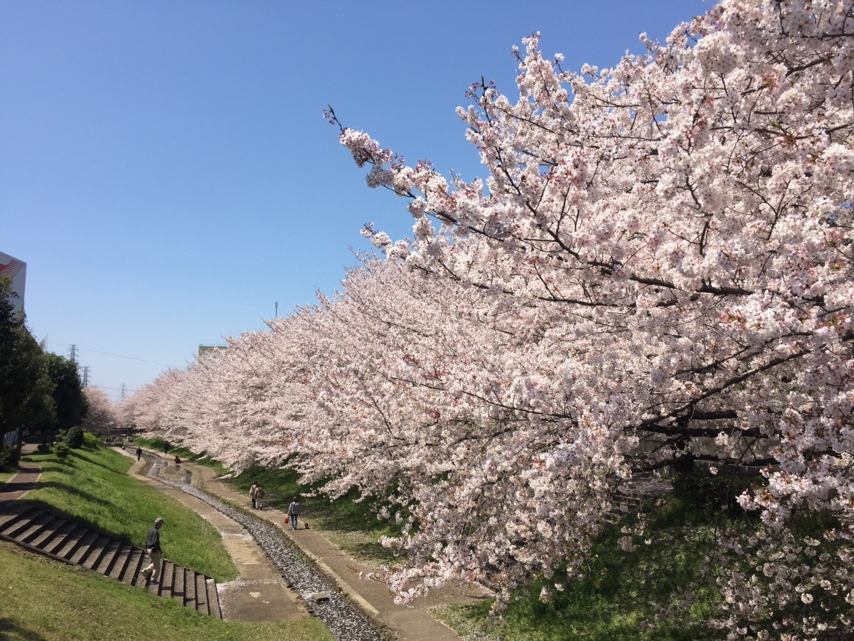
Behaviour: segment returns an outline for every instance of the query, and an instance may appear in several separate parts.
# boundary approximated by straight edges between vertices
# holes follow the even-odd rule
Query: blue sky
[[[698,0],[629,0],[513,2],[293,2],[150,0],[136,2],[0,0],[0,250],[27,263],[26,309],[31,330],[58,354],[77,344],[80,364],[90,366],[90,380],[118,399],[123,383],[128,392],[150,381],[167,366],[186,367],[201,343],[222,343],[222,336],[263,328],[278,301],[280,314],[313,301],[317,289],[331,294],[353,261],[351,250],[369,249],[358,230],[368,221],[397,238],[408,235],[412,224],[403,201],[384,191],[371,191],[321,112],[330,103],[345,125],[366,131],[411,161],[429,158],[441,172],[453,169],[468,179],[483,174],[476,152],[467,144],[454,107],[466,104],[465,89],[483,76],[515,98],[513,46],[538,29],[544,54],[564,53],[566,69],[577,69],[584,63],[612,67],[626,50],[641,51],[637,35],[643,31],[662,40],[675,25],[711,7]]]

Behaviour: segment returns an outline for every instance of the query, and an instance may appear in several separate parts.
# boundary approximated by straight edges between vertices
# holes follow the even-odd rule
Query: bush
[[[55,453],[59,458],[64,459],[69,455],[71,451],[67,444],[63,442],[58,442],[55,446]]]
[[[76,426],[69,429],[64,441],[68,447],[75,449],[82,447],[84,443],[84,433],[81,427]]]
[[[89,449],[93,449],[97,448],[101,440],[96,436],[87,431],[84,431],[83,436],[83,446]]]
[[[37,451],[42,454],[46,454],[50,452],[50,445],[44,443],[37,446]]]

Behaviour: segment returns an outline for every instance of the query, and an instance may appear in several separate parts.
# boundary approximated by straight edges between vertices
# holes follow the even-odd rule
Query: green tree
[[[54,423],[56,419],[55,404],[52,394],[54,385],[50,377],[47,360],[41,347],[26,327],[23,313],[17,312],[9,299],[11,292],[11,281],[7,278],[0,278],[0,438],[17,431],[17,443],[20,448],[22,430],[28,427],[36,427]]]
[[[76,425],[81,425],[88,410],[88,404],[76,362],[60,355],[46,352],[45,356],[50,377],[54,385],[52,396],[55,404],[56,418],[55,424],[48,427],[50,431],[56,428],[63,430],[67,430]]]

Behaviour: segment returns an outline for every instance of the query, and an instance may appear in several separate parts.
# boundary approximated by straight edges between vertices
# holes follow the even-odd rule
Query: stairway
[[[149,562],[141,548],[124,543],[60,516],[36,507],[16,504],[0,514],[0,539],[12,542],[29,550],[72,565],[79,565],[134,587],[146,588],[145,578],[141,571]],[[159,584],[147,585],[149,592],[157,596],[176,599],[184,606],[221,619],[222,615],[215,580],[204,575],[164,559]]]

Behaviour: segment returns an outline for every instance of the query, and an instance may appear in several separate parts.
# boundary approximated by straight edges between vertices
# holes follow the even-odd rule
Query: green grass
[[[193,639],[255,641],[331,641],[333,637],[317,619],[270,623],[228,623],[183,607],[175,601],[155,597],[143,590],[130,587],[97,574],[34,556],[23,556],[13,552],[14,545],[0,543],[0,641],[55,641],[75,639],[90,641],[136,640],[141,641],[189,641]]]
[[[16,471],[8,471],[0,470],[0,486],[6,482],[13,476],[18,472]]]
[[[219,461],[208,457],[205,452],[199,453],[195,453],[184,447],[177,447],[169,446],[168,455],[178,456],[182,459],[202,465],[214,469],[221,476],[229,473],[231,470]],[[164,452],[165,440],[158,438],[148,438],[136,437],[133,444],[152,449],[160,452]]]
[[[381,536],[393,536],[400,533],[394,524],[378,519],[372,508],[374,504],[370,501],[357,502],[358,495],[355,490],[333,501],[321,496],[304,496],[312,489],[299,485],[299,474],[289,469],[267,469],[253,466],[236,477],[224,481],[233,489],[247,495],[254,480],[265,490],[264,504],[285,512],[294,496],[300,496],[301,513],[300,520],[309,522],[312,527],[354,558],[371,565],[395,561],[393,551],[380,545],[378,541]]]
[[[714,547],[715,527],[750,529],[756,524],[755,516],[748,515],[735,505],[734,498],[749,481],[736,480],[735,487],[727,487],[724,479],[719,483],[699,483],[695,479],[677,479],[674,493],[656,502],[650,502],[643,506],[648,524],[643,536],[632,552],[623,552],[618,543],[621,527],[637,523],[633,514],[604,532],[594,545],[582,579],[570,579],[559,573],[549,582],[539,579],[517,591],[501,619],[489,615],[492,600],[471,604],[446,606],[434,609],[434,614],[456,630],[464,640],[481,639],[485,641],[558,641],[577,638],[593,641],[703,641],[721,638],[718,633],[707,628],[703,622],[712,612],[718,596],[713,576],[702,567],[702,560]],[[690,589],[696,596],[692,604],[678,613],[670,611],[657,618],[663,607],[677,604]],[[548,603],[539,598],[543,585],[551,586],[556,582],[564,583],[564,591],[553,590]]]
[[[166,521],[161,531],[161,541],[165,557],[223,582],[239,575],[237,569],[224,547],[219,532],[200,516],[174,499],[126,474],[133,460],[99,444],[93,448],[76,449],[64,460],[52,453],[27,455],[24,460],[37,463],[42,467],[43,472],[36,488],[28,493],[22,501],[44,506],[128,543],[143,546],[147,531],[158,516]]]

